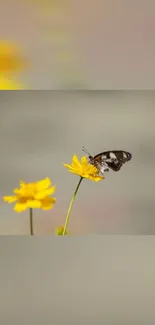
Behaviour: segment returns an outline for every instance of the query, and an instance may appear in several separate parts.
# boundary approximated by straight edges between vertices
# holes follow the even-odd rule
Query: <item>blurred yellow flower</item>
[[[33,183],[25,183],[22,181],[20,181],[20,188],[15,188],[13,192],[14,192],[15,195],[11,196],[4,196],[3,199],[5,202],[12,203],[17,202],[14,207],[15,212],[22,212],[29,208],[39,208],[44,210],[48,210],[51,209],[56,201],[56,198],[50,197],[55,191],[56,187],[54,186],[51,187],[51,181],[48,177],[44,179]]]
[[[24,87],[19,83],[14,82],[14,81],[9,78],[4,77],[6,76],[1,76],[0,74],[0,90],[21,90],[26,88]]]
[[[97,182],[105,178],[103,177],[105,176],[99,176],[99,172],[97,168],[94,166],[88,163],[88,161],[86,157],[85,156],[81,158],[81,161],[79,161],[77,156],[75,153],[72,159],[72,164],[70,165],[66,164],[62,164],[67,168],[68,168],[71,173],[76,174],[84,178]]]
[[[28,61],[23,57],[21,52],[19,48],[13,42],[2,40],[0,40],[0,74],[9,73],[20,71],[28,67]]]

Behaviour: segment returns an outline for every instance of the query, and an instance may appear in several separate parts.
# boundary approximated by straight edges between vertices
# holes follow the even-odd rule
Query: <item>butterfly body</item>
[[[113,170],[114,171],[119,171],[123,165],[127,162],[131,160],[132,156],[131,153],[128,152],[123,150],[111,150],[113,151],[108,151],[100,153],[94,156],[94,157],[90,155],[88,157],[90,165],[91,164],[95,166],[99,171],[102,175],[105,171],[109,171],[109,168]]]

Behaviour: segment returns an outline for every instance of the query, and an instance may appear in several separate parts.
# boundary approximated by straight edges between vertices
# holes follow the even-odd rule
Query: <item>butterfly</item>
[[[94,156],[90,155],[88,151],[83,147],[83,151],[88,154],[88,157],[89,163],[95,166],[102,175],[106,170],[108,172],[110,167],[113,171],[119,171],[123,165],[127,162],[131,160],[132,156],[132,154],[126,151],[122,150],[118,150],[106,151],[98,154],[93,157]]]

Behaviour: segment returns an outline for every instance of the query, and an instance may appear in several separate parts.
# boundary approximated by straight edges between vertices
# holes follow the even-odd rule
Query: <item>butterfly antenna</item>
[[[84,146],[82,147],[82,151],[89,155],[90,157],[91,155],[90,154]]]

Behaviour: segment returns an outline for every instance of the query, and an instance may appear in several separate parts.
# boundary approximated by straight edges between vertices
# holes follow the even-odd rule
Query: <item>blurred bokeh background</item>
[[[155,178],[154,165],[155,153],[154,149],[155,131],[155,91],[40,91],[12,91],[8,92],[1,92],[0,101],[0,146],[1,150],[0,169],[0,195],[11,195],[14,187],[18,187],[20,179],[30,183],[48,176],[57,187],[56,192],[57,202],[54,208],[47,212],[35,210],[34,214],[35,234],[43,234],[50,235],[56,227],[64,223],[65,217],[71,197],[79,178],[66,170],[62,163],[70,163],[75,152],[79,157],[83,156],[82,148],[83,144],[93,155],[105,150],[123,149],[132,153],[133,157],[131,161],[123,166],[121,170],[116,173],[112,171],[106,174],[105,180],[96,184],[88,180],[83,182],[77,196],[72,212],[69,227],[71,234],[155,234],[155,210],[154,187]],[[1,199],[0,206],[0,234],[29,234],[29,222],[28,211],[17,215],[13,210],[13,205],[5,204]]]
[[[0,28],[1,32],[0,41],[0,89],[17,89],[21,88],[36,89],[129,89],[151,89],[155,88],[155,67],[154,63],[155,51],[154,33],[155,27],[155,21],[154,17],[155,7],[155,2],[151,0],[146,1],[136,0],[125,1],[123,0],[116,1],[112,0],[84,0],[37,0],[0,0]],[[2,46],[1,45],[5,39],[8,45],[7,49]]]

